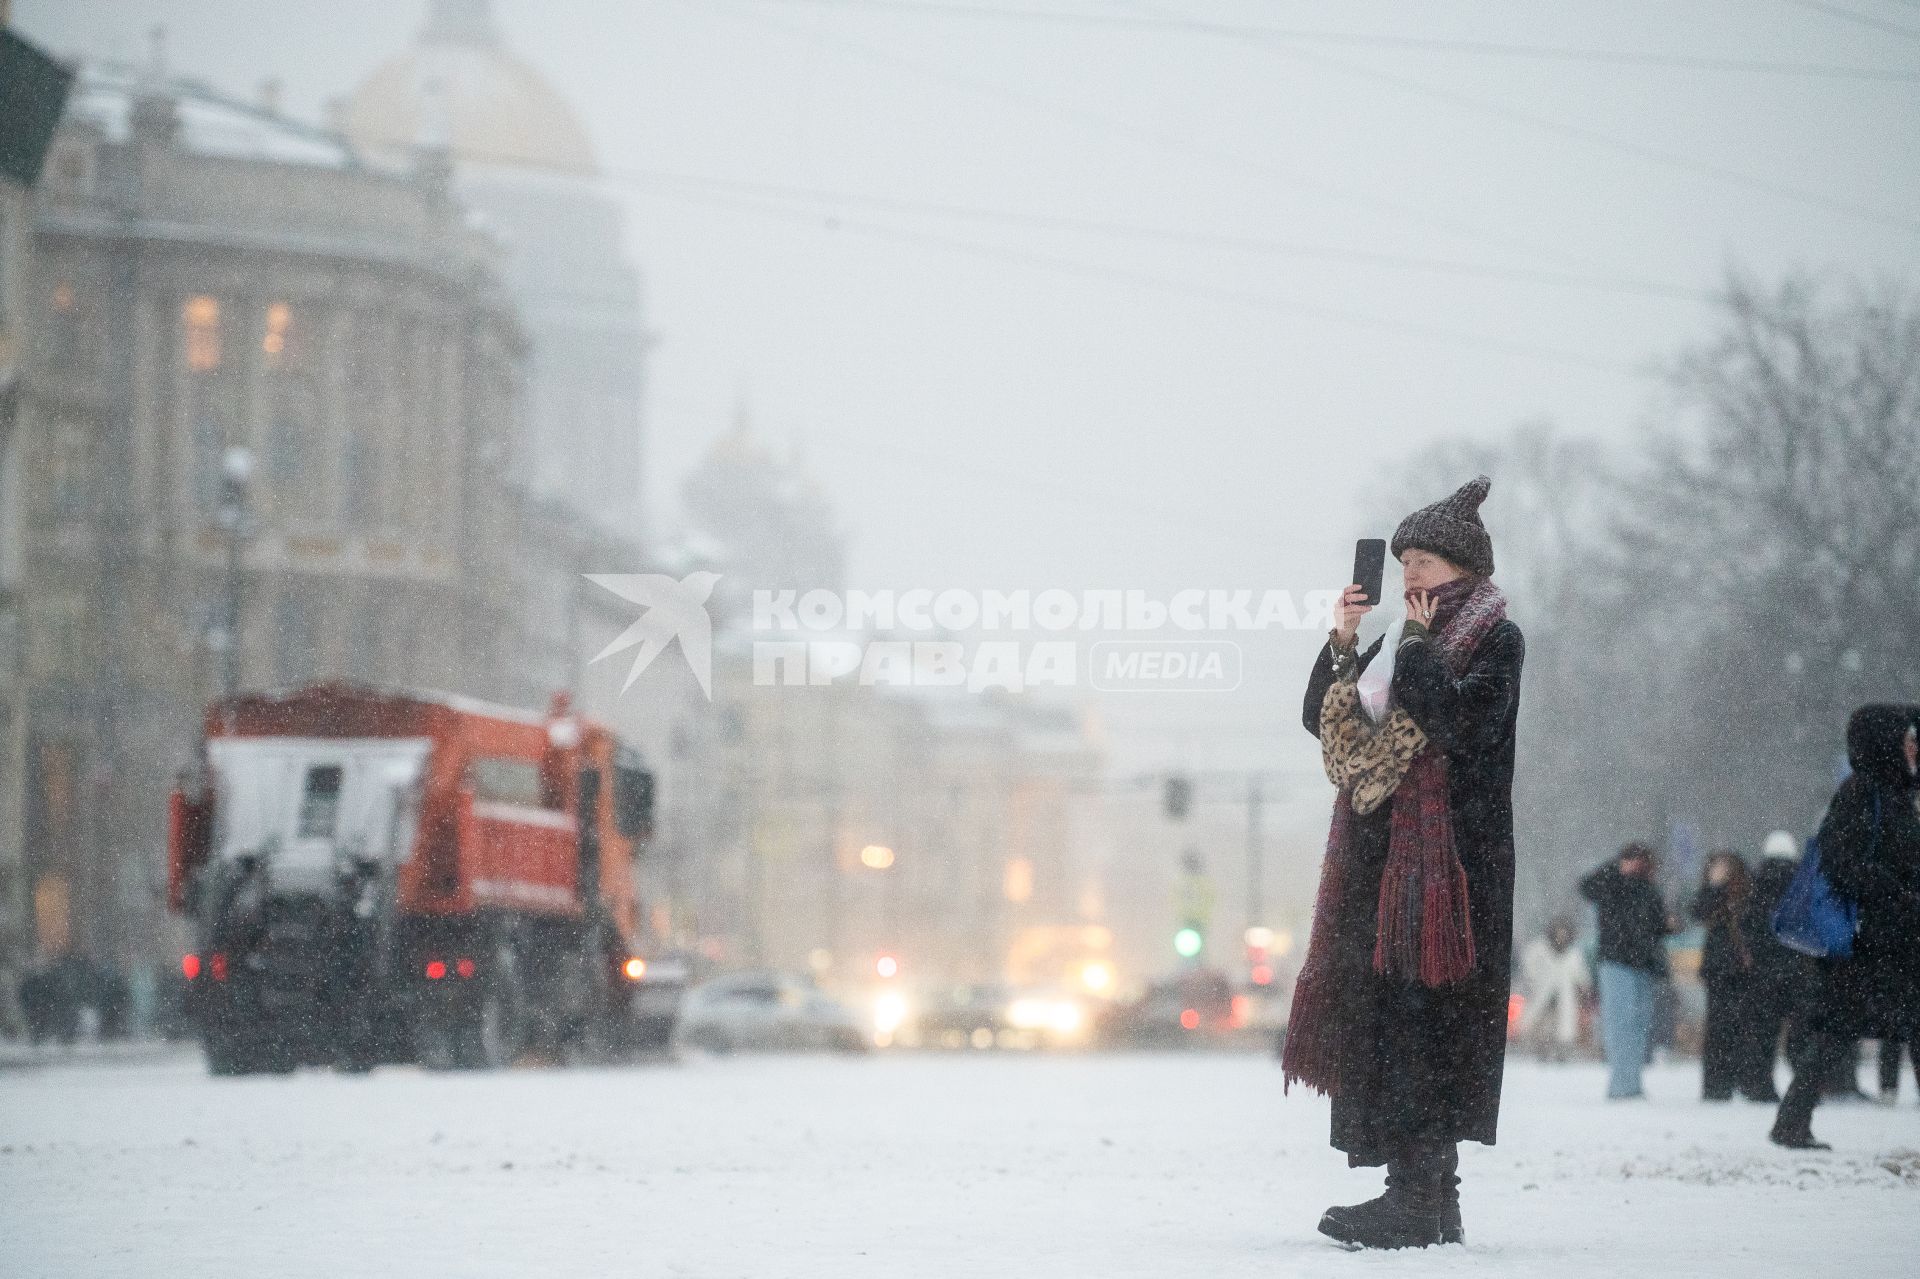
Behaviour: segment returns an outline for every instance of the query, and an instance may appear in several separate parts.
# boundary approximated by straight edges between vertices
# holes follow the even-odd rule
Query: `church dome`
[[[353,144],[370,155],[398,156],[423,143],[447,146],[457,160],[590,174],[597,168],[587,135],[568,104],[527,64],[505,51],[486,0],[432,0],[428,20],[413,48],[375,70],[342,105],[340,125]]]

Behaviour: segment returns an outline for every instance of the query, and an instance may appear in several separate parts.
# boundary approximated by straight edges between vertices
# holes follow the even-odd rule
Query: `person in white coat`
[[[1544,935],[1535,937],[1524,949],[1520,966],[1527,996],[1519,1031],[1522,1042],[1532,1045],[1542,1057],[1554,1060],[1567,1060],[1578,1041],[1581,1002],[1592,987],[1592,977],[1584,957],[1575,943],[1575,930],[1570,922],[1562,918],[1552,921]]]

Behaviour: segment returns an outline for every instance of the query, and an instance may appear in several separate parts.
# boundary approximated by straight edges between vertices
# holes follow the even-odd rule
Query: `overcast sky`
[[[1500,433],[1525,418],[1620,442],[1647,424],[1649,365],[1707,330],[1706,294],[1732,266],[1769,278],[1796,268],[1910,277],[1920,234],[1920,9],[1914,0],[1614,0],[1344,0],[1340,3],[1040,0],[498,0],[506,42],[572,100],[630,211],[629,249],[645,275],[650,326],[659,334],[648,413],[656,528],[670,528],[676,486],[745,394],[765,435],[803,448],[851,531],[856,582],[901,587],[1324,587],[1346,577],[1352,510],[1374,467],[1443,436]],[[243,94],[278,76],[290,110],[310,117],[414,38],[426,6],[401,0],[17,0],[15,22],[56,53],[140,54],[148,27],[165,24],[172,65]],[[1254,653],[1243,692],[1109,706],[1124,763],[1316,765],[1293,710],[1315,637],[1297,636]],[[685,175],[830,193],[832,200],[727,196],[660,175]],[[1434,476],[1435,499],[1467,477]]]

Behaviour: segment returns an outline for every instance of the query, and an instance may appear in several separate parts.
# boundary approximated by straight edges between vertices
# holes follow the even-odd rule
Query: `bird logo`
[[[621,690],[623,694],[661,653],[676,639],[703,693],[711,700],[711,623],[705,605],[721,575],[708,571],[695,571],[678,580],[665,574],[584,574],[587,580],[632,603],[640,605],[646,611],[588,663],[593,665],[636,644],[640,646]]]

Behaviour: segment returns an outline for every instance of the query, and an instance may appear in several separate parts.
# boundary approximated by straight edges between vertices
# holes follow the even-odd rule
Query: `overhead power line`
[[[1032,24],[1218,36],[1250,36],[1312,44],[1395,49],[1411,52],[1677,69],[1861,80],[1920,81],[1920,69],[1843,65],[1797,61],[1728,58],[1712,55],[1513,43],[1439,37],[1325,30],[1227,22],[1173,15],[1151,17],[1041,9],[1017,9],[992,5],[900,0],[760,0],[792,6],[856,9],[899,14],[1027,22]]]
[[[1158,242],[1217,250],[1308,259],[1593,290],[1693,302],[1713,301],[1711,292],[1629,277],[1596,275],[1499,264],[1449,260],[1272,240],[1266,238],[1115,222],[1071,216],[960,205],[902,197],[820,189],[722,177],[617,167],[604,170],[608,179],[643,184],[679,184],[835,206],[849,206],[951,220],[1080,233],[1124,240]]]
[[[1825,3],[1820,0],[1787,0],[1797,7],[1820,13],[1911,40],[1920,41],[1920,30],[1837,5]]]
[[[1648,162],[1856,219],[1920,235],[1920,222],[1691,157],[1629,138],[1621,138],[1581,125],[1558,120],[1395,73],[1362,66],[1253,35],[1237,38],[1298,60],[1389,85],[1457,107],[1627,154]]]
[[[1220,24],[1208,28],[1208,34],[1263,47],[1300,61],[1383,83],[1457,107],[1633,156],[1638,159],[1802,205],[1920,235],[1920,222],[1725,166],[1703,161],[1632,139],[1618,137],[1581,125],[1565,122],[1394,73],[1361,66],[1295,47],[1284,34],[1276,35],[1268,28]],[[798,3],[816,7],[871,7],[886,4],[888,0],[771,0],[788,7]],[[1191,20],[1156,12],[1147,17],[1115,19],[1137,23],[1177,23]],[[939,12],[935,4],[917,4],[898,7]],[[976,10],[980,6],[952,5],[955,10]],[[799,32],[809,38],[822,39],[818,32]],[[764,5],[770,0],[747,0]],[[1816,0],[1793,0],[1797,3],[1812,3]]]
[[[897,53],[857,39],[769,19],[756,0],[735,0],[726,7],[736,18],[869,61],[911,71],[921,81],[933,80],[974,96],[1050,115],[1096,134],[1142,144],[1189,161],[1201,161],[1243,177],[1251,173],[1329,201],[1510,250],[1518,250],[1575,270],[1584,265],[1582,259],[1555,242],[1537,242],[1491,230],[1469,221],[1442,215],[1423,205],[1387,198],[1366,190],[1312,177],[1295,168],[1214,146],[1200,140],[1085,109]],[[700,12],[711,12],[714,0],[699,0]]]
[[[1597,370],[1615,375],[1635,376],[1641,371],[1630,365],[1560,348],[1468,332],[1339,307],[1158,276],[1154,274],[981,243],[836,216],[829,219],[762,202],[722,196],[683,192],[675,194],[705,200],[715,205],[884,240],[948,250],[959,253],[1172,294],[1222,302],[1331,323],[1398,333],[1447,344]]]

